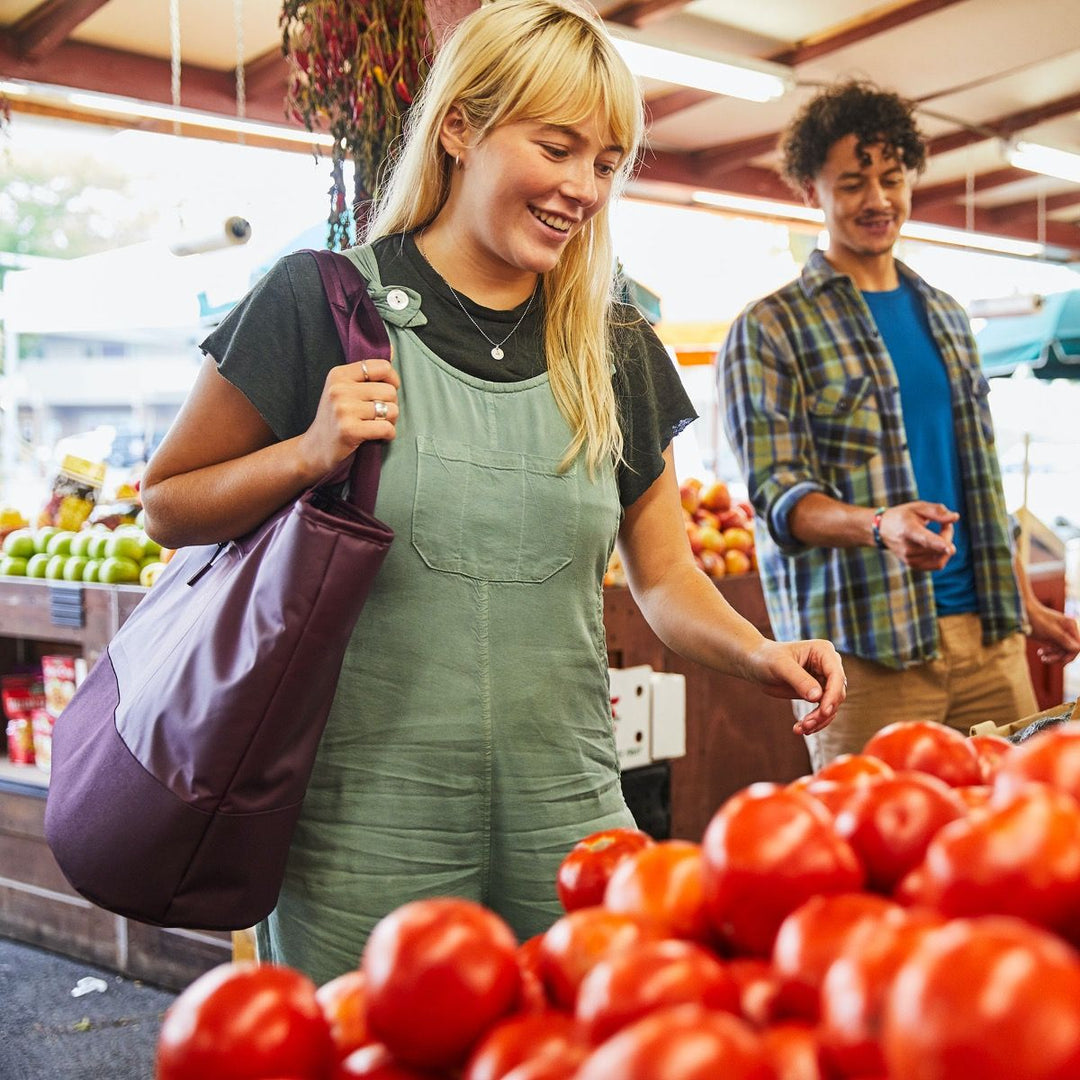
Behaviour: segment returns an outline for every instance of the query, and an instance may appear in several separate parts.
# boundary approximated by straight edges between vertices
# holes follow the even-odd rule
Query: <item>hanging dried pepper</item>
[[[378,185],[379,177],[401,134],[403,118],[426,72],[428,22],[424,0],[285,0],[280,17],[283,49],[290,71],[285,113],[312,131],[326,131],[333,137],[328,248],[335,249],[349,245],[349,214],[344,187],[343,161],[350,159],[354,167],[354,213],[356,232],[359,236]]]

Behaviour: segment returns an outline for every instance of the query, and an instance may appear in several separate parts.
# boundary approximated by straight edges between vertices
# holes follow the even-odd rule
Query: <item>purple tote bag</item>
[[[249,534],[224,545],[181,549],[105,650],[56,723],[45,823],[47,841],[70,884],[87,899],[122,916],[157,925],[224,930],[249,927],[273,910],[283,878],[287,852],[351,634],[394,533],[372,515],[384,444],[369,441],[326,478]],[[387,334],[352,260],[328,251],[316,251],[318,265],[348,361],[391,356]]]

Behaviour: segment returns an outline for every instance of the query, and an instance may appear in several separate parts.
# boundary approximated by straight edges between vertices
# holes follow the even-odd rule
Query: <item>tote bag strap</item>
[[[347,363],[374,358],[391,359],[391,346],[385,326],[367,292],[367,283],[351,259],[336,252],[324,249],[316,249],[311,252],[315,258]],[[369,513],[373,512],[378,489],[383,450],[383,440],[363,442],[350,459],[346,459],[320,483],[325,484],[339,483],[349,476],[348,499],[352,504]]]

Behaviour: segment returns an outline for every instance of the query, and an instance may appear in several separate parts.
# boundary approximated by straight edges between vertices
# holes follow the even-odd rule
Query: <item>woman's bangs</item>
[[[562,126],[573,127],[590,120],[599,112],[606,117],[607,125],[616,144],[624,148],[628,160],[635,155],[644,128],[640,93],[631,76],[614,68],[606,58],[592,50],[588,52],[567,50],[551,53],[537,48],[518,72],[517,85],[508,97],[508,106],[498,119],[499,123],[529,119]]]

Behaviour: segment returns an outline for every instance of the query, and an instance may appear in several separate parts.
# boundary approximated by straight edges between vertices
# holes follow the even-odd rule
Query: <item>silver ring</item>
[[[375,419],[382,420],[387,419],[388,413],[388,407],[385,402],[377,400],[373,402]]]
[[[370,377],[368,369],[365,361],[360,359],[359,363],[363,376],[363,381],[370,381]]]

